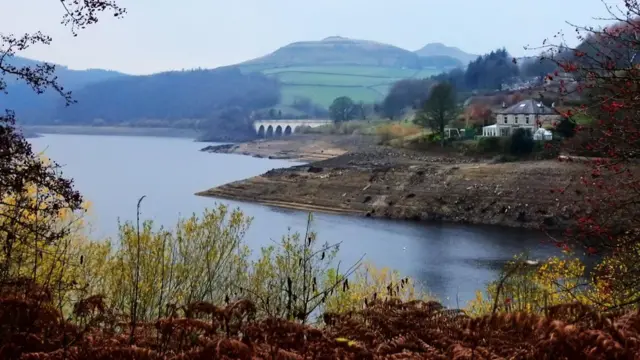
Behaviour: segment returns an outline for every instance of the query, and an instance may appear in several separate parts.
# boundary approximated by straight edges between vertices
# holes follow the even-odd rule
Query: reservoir
[[[198,197],[193,193],[222,184],[261,174],[271,169],[294,165],[291,161],[262,159],[239,155],[203,153],[198,150],[207,145],[183,138],[85,135],[47,135],[29,140],[37,151],[41,151],[62,166],[64,176],[73,178],[76,187],[92,205],[88,217],[91,224],[91,236],[96,239],[117,236],[118,221],[135,220],[137,200],[142,196],[147,195],[142,204],[141,219],[152,219],[157,226],[173,227],[179,217],[197,214],[219,202],[240,208],[245,214],[254,218],[245,240],[256,254],[260,247],[271,244],[289,231],[305,232],[307,213],[274,208],[261,205]],[[314,214],[313,230],[317,231],[319,242],[342,243],[338,257],[344,269],[363,257],[379,267],[389,267],[418,280],[447,306],[463,306],[489,281],[495,279],[501,266],[515,255],[527,251],[532,258],[543,258],[558,252],[556,248],[543,244],[545,234],[525,230],[450,224],[422,224],[323,214]]]

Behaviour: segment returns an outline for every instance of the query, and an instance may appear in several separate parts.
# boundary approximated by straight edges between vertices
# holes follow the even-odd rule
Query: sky
[[[52,45],[33,47],[19,55],[64,65],[73,69],[102,68],[133,74],[148,74],[162,71],[198,68],[213,68],[237,63],[264,55],[295,41],[320,40],[331,35],[382,42],[415,51],[428,43],[439,42],[476,54],[482,54],[503,46],[514,56],[532,55],[523,46],[540,46],[545,38],[553,37],[558,31],[564,31],[567,41],[575,41],[575,31],[566,22],[582,25],[600,25],[604,23],[593,18],[608,16],[605,4],[600,0],[317,0],[118,0],[119,5],[127,8],[128,13],[121,19],[103,15],[100,22],[81,31],[77,37],[72,36],[70,29],[60,24],[64,10],[57,0],[5,0],[0,2],[1,25],[0,32],[18,34],[41,31],[53,37]],[[606,0],[608,4],[621,4],[622,0]]]

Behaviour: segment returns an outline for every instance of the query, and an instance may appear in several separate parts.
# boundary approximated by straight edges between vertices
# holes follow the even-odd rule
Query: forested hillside
[[[505,85],[519,80],[521,76],[521,69],[513,60],[510,54],[504,49],[499,49],[478,57],[468,65],[466,69],[458,68],[423,79],[406,79],[396,82],[392,87],[382,103],[382,110],[385,115],[391,117],[401,116],[407,109],[417,109],[429,95],[431,86],[439,82],[447,82],[453,85],[458,93],[470,93],[476,91],[486,92],[499,91]],[[526,71],[536,74],[540,71],[535,60],[526,64]]]
[[[40,95],[36,94],[30,87],[23,82],[17,80],[11,76],[7,76],[6,79],[8,86],[8,93],[0,96],[0,108],[5,108],[14,110],[19,118],[22,122],[31,123],[41,121],[45,121],[52,113],[55,106],[59,100],[59,95],[53,92],[46,92]],[[73,70],[61,65],[55,65],[55,73],[58,78],[60,84],[66,89],[73,91],[77,90],[86,85],[116,78],[126,77],[127,75],[119,72],[99,69],[77,70]],[[16,67],[22,67],[27,66],[32,67],[41,64],[41,62],[21,57],[13,57],[5,61]]]
[[[176,121],[210,119],[216,117],[222,110],[239,108],[246,112],[276,104],[279,100],[279,86],[277,82],[260,74],[244,74],[234,67],[211,70],[195,70],[180,72],[169,72],[145,76],[134,76],[114,79],[87,86],[73,94],[78,103],[68,107],[59,104],[54,113],[53,118],[67,124],[81,124],[112,125],[127,123],[134,125],[144,125],[144,121],[152,121],[146,126],[172,126]]]
[[[464,67],[458,58],[443,54],[421,56],[408,50],[374,41],[330,37],[322,40],[297,42],[282,47],[268,55],[233,66],[209,70],[174,71],[144,76],[133,76],[105,70],[76,71],[58,65],[56,73],[62,85],[71,92],[76,103],[66,108],[62,99],[54,92],[37,95],[22,83],[12,84],[9,78],[9,94],[0,97],[0,106],[15,110],[19,121],[24,124],[109,125],[194,128],[205,130],[219,129],[223,132],[245,129],[250,117],[269,118],[272,113],[282,117],[326,117],[329,106],[337,97],[347,96],[355,101],[372,105],[383,100],[395,82],[405,79],[423,79],[456,68]],[[17,57],[10,60],[17,66],[36,65],[37,61]]]

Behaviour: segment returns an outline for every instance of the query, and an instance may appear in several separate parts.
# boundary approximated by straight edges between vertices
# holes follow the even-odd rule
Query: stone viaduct
[[[256,132],[259,136],[268,137],[284,136],[292,134],[296,132],[296,129],[302,126],[317,127],[325,125],[333,124],[333,120],[319,120],[313,119],[291,120],[282,119],[284,120],[258,120],[254,121],[253,125]]]

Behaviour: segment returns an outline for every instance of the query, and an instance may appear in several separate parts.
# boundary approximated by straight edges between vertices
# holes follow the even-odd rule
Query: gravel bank
[[[584,169],[583,165],[550,161],[495,163],[454,156],[433,156],[423,153],[370,145],[365,148],[349,152],[339,156],[305,165],[273,170],[259,176],[200,192],[199,195],[262,203],[268,205],[313,211],[358,214],[363,216],[420,221],[437,221],[533,228],[543,224],[552,229],[564,228],[580,210],[574,205],[567,205],[567,198],[559,199],[552,189],[564,188],[571,193]]]

